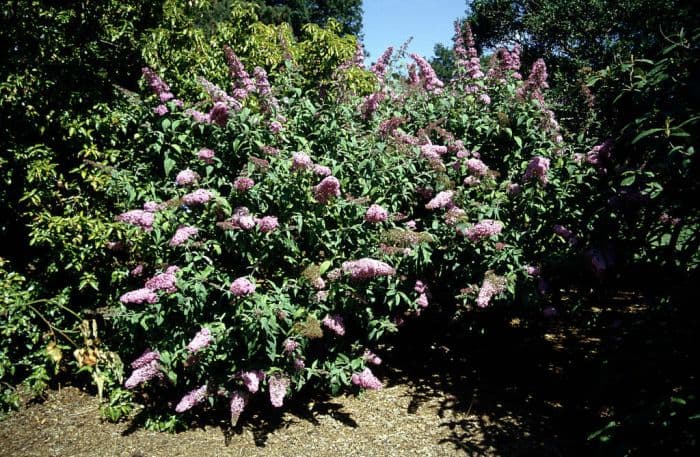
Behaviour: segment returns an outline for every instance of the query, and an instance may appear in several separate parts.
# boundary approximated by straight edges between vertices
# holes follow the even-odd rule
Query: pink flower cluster
[[[387,68],[389,64],[394,48],[389,46],[380,57],[377,62],[370,67],[370,71],[376,75],[378,80],[383,83]]]
[[[245,391],[237,390],[232,393],[230,403],[231,421],[231,425],[235,426],[241,414],[244,410],[249,400],[249,396]]]
[[[550,159],[537,156],[530,160],[528,165],[524,176],[524,180],[531,180],[535,179],[539,181],[542,185],[546,185],[548,182],[548,173],[550,166]]]
[[[470,241],[475,242],[501,233],[503,228],[503,223],[499,221],[487,219],[485,219],[467,229],[463,233]]]
[[[233,183],[233,188],[240,192],[244,192],[250,189],[255,185],[255,181],[248,177],[237,177]]]
[[[369,368],[365,368],[361,373],[354,373],[351,377],[351,382],[355,385],[357,385],[365,389],[378,390],[382,388],[382,383],[376,377]]]
[[[342,269],[345,273],[350,275],[352,279],[361,280],[371,279],[380,276],[390,276],[395,274],[396,270],[389,265],[381,261],[369,258],[362,258],[358,260],[342,262]]]
[[[202,148],[197,153],[198,157],[202,160],[207,164],[212,164],[215,156],[215,152],[212,150],[208,148]]]
[[[229,107],[226,103],[222,102],[216,102],[209,112],[208,117],[211,123],[215,124],[219,126],[225,126],[228,120],[229,114]]]
[[[382,359],[370,350],[366,348],[363,354],[363,360],[367,363],[375,365],[379,365],[382,363]]]
[[[154,216],[152,212],[137,209],[128,211],[117,216],[117,220],[121,222],[127,223],[138,227],[144,230],[149,231],[153,229]]]
[[[198,77],[197,80],[198,82],[210,96],[213,102],[221,102],[225,104],[229,107],[237,111],[241,109],[242,106],[240,102],[234,98],[228,95],[225,91],[215,84],[202,77]]]
[[[134,370],[131,375],[126,381],[124,386],[128,389],[131,389],[156,377],[162,378],[163,374],[160,370],[160,366],[159,362],[160,358],[160,354],[156,351],[152,351],[148,349],[138,358],[131,363],[131,368]]]
[[[285,353],[290,354],[296,350],[298,348],[299,344],[298,342],[290,338],[287,338],[283,343],[283,350]]]
[[[158,298],[156,294],[150,289],[146,288],[143,288],[131,291],[124,294],[120,297],[120,303],[127,304],[134,303],[132,304],[150,303],[152,304],[157,302]]]
[[[175,180],[177,185],[183,186],[190,185],[196,183],[199,177],[195,172],[190,169],[181,170],[177,175]]]
[[[365,221],[372,223],[377,223],[386,221],[388,218],[388,211],[379,205],[373,203],[366,212],[364,217]]]
[[[262,218],[255,218],[255,222],[257,226],[259,231],[263,233],[267,233],[275,230],[279,225],[277,217],[273,216],[265,216]]]
[[[440,80],[432,67],[428,61],[418,54],[413,53],[409,55],[417,63],[423,82],[423,86],[427,92],[441,93],[444,83]]]
[[[465,27],[463,31],[460,22],[455,21],[455,30],[456,36],[454,49],[457,56],[457,63],[458,68],[463,68],[468,76],[473,79],[482,78],[484,75],[482,71],[471,28],[468,22],[465,22]]]
[[[300,170],[309,169],[313,166],[313,162],[311,158],[305,153],[301,152],[293,152],[292,157],[292,170]]]
[[[487,166],[479,159],[475,158],[471,158],[466,161],[468,171],[477,176],[483,177],[487,174],[489,170]]]
[[[261,369],[256,371],[248,371],[240,373],[240,377],[246,387],[250,393],[254,394],[259,390],[259,386],[260,382],[264,379],[264,373]]]
[[[381,102],[387,96],[382,92],[375,92],[365,97],[364,101],[360,108],[361,113],[365,119],[370,119],[375,111],[376,112]]]
[[[333,173],[332,172],[330,168],[326,166],[315,164],[313,167],[313,171],[316,175],[324,177],[329,176]]]
[[[275,407],[281,407],[289,385],[289,381],[287,378],[277,375],[269,377],[268,382],[269,392],[271,404]]]
[[[230,47],[226,46],[225,45],[224,50],[227,61],[229,65],[229,72],[234,85],[233,96],[240,101],[247,97],[248,94],[256,90],[255,80],[251,79],[243,64]]]
[[[199,388],[191,391],[182,398],[174,410],[179,413],[182,413],[188,410],[201,403],[206,399],[207,391],[207,385],[205,384]]]
[[[191,340],[187,346],[188,351],[193,354],[208,346],[212,343],[214,339],[211,332],[208,328],[203,328],[196,333],[195,337]]]
[[[157,291],[161,290],[167,293],[173,293],[177,290],[176,283],[177,279],[175,275],[180,269],[176,266],[171,266],[166,269],[166,271],[151,278],[145,283],[145,287],[153,291]]]
[[[442,208],[449,208],[454,206],[453,200],[454,192],[455,191],[449,190],[445,191],[441,191],[425,205],[426,208],[432,210]]]
[[[343,336],[345,333],[345,327],[343,318],[339,315],[335,315],[331,316],[327,316],[322,320],[322,324],[327,328],[332,331],[339,336]]]
[[[504,285],[495,283],[486,276],[479,291],[476,303],[478,307],[483,308],[487,307],[494,296],[500,293],[505,289]]]
[[[315,198],[318,202],[323,204],[327,204],[332,198],[340,196],[340,183],[337,178],[331,176],[327,176],[317,185],[313,189]]]
[[[426,158],[430,160],[441,160],[441,156],[447,153],[447,147],[445,146],[429,144],[421,145],[421,154]]]
[[[197,206],[205,203],[211,200],[213,194],[211,191],[203,189],[199,189],[191,193],[184,195],[181,200],[184,205],[191,206]]]
[[[195,227],[189,226],[185,226],[178,228],[172,238],[170,239],[169,244],[171,246],[177,246],[181,245],[187,241],[191,237],[197,235],[199,230]]]
[[[256,288],[255,284],[251,282],[248,278],[244,277],[239,277],[232,282],[230,289],[234,296],[239,297],[248,295],[253,294]]]

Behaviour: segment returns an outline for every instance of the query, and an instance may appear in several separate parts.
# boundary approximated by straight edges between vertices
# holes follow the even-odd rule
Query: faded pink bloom
[[[255,223],[257,224],[258,228],[261,232],[266,233],[273,231],[279,226],[278,218],[274,216],[265,216],[259,219],[255,219]]]
[[[178,246],[186,242],[189,238],[198,234],[198,228],[190,226],[185,226],[177,229],[175,233],[169,242],[169,246]]]
[[[387,210],[380,206],[376,204],[372,204],[368,209],[364,217],[365,221],[373,223],[385,222],[388,218],[388,214]]]
[[[425,157],[431,160],[441,160],[441,156],[445,154],[448,150],[446,146],[438,145],[426,144],[421,146],[421,154]]]
[[[160,206],[157,202],[151,201],[147,201],[149,202],[144,203],[143,207],[144,211],[152,213],[158,212],[161,208],[161,204]]]
[[[527,274],[532,277],[536,278],[540,276],[541,271],[539,266],[527,265],[524,267]]]
[[[279,375],[275,375],[268,378],[269,393],[270,397],[271,404],[275,407],[281,407],[289,385],[289,380],[286,378]]]
[[[152,359],[150,361],[141,364],[135,368],[130,377],[126,380],[124,385],[127,389],[131,389],[156,377],[162,378],[162,374],[160,370],[159,357]]]
[[[228,95],[225,91],[215,84],[202,77],[198,77],[197,80],[198,82],[210,96],[213,102],[221,102],[225,103],[228,107],[233,109],[237,111],[241,109],[242,107],[241,103],[236,99]]]
[[[331,176],[327,176],[316,186],[313,189],[315,198],[318,202],[323,204],[327,204],[332,198],[340,196],[340,183],[337,178]]]
[[[239,177],[235,179],[233,185],[234,189],[240,192],[244,192],[252,188],[255,184],[254,180],[248,177]]]
[[[287,338],[283,343],[283,350],[285,353],[290,354],[296,350],[298,348],[299,344],[298,342],[290,338]]]
[[[216,102],[209,112],[208,116],[211,122],[212,123],[222,127],[226,125],[229,115],[229,107],[226,103],[222,102]]]
[[[214,162],[213,161],[215,154],[213,150],[207,148],[203,148],[198,151],[198,158],[202,159],[206,164],[210,164]]]
[[[255,393],[259,390],[259,386],[260,382],[264,379],[264,372],[261,370],[257,370],[255,371],[251,371],[241,372],[240,376],[244,384],[250,393]]]
[[[383,262],[369,258],[364,258],[357,260],[343,262],[342,269],[345,273],[350,275],[354,279],[362,280],[374,278],[380,276],[390,276],[395,274],[395,269]]]
[[[489,95],[485,94],[482,93],[479,97],[479,100],[483,103],[487,105],[491,103],[491,99]]]
[[[295,170],[309,169],[313,166],[313,162],[311,158],[306,154],[302,152],[293,152],[292,157],[292,169]]]
[[[445,214],[444,218],[447,225],[454,225],[459,222],[459,220],[463,218],[466,214],[464,210],[458,207],[454,206],[448,210]]]
[[[332,331],[339,336],[343,336],[345,333],[345,329],[344,322],[343,318],[339,315],[334,315],[332,316],[327,316],[322,320],[322,324],[327,328]]]
[[[377,379],[369,368],[365,368],[361,373],[354,373],[351,377],[351,382],[355,385],[357,385],[365,389],[378,390],[382,388],[382,383]]]
[[[440,93],[444,84],[437,76],[430,63],[421,56],[414,53],[409,55],[416,63],[420,71],[423,82],[423,86],[427,92]]]
[[[378,107],[381,102],[387,96],[382,92],[375,92],[365,97],[364,101],[360,108],[360,110],[364,118],[367,119],[371,118],[372,114],[377,111]]]
[[[244,410],[247,404],[249,399],[249,394],[241,390],[237,390],[232,393],[230,403],[231,421],[231,425],[235,426],[241,414]]]
[[[190,185],[196,183],[199,177],[195,172],[190,169],[187,169],[180,171],[176,177],[176,184],[181,186]]]
[[[201,403],[206,399],[207,391],[207,386],[206,384],[197,389],[193,390],[184,396],[178,404],[175,409],[176,412],[181,413],[186,411]]]
[[[268,126],[271,132],[275,134],[276,134],[282,131],[283,127],[283,126],[280,122],[276,121],[271,121]]]
[[[485,219],[467,229],[463,233],[471,242],[476,242],[489,237],[500,234],[503,228],[502,222],[488,219]]]
[[[424,206],[427,208],[432,210],[440,208],[448,208],[454,205],[452,199],[454,195],[454,191],[450,190],[440,192]]]
[[[524,180],[530,180],[535,179],[539,180],[542,185],[546,185],[548,181],[548,177],[547,174],[550,167],[550,161],[549,159],[537,156],[532,159],[528,165],[524,176]]]
[[[474,176],[470,176],[472,175],[466,177],[463,181],[464,185],[469,186],[474,186],[480,184],[480,179]]]
[[[382,363],[382,359],[371,351],[372,350],[366,349],[365,350],[363,356],[363,360],[367,363],[369,363],[375,365],[379,365]]]
[[[135,290],[131,291],[124,294],[119,299],[121,303],[126,304],[156,303],[158,299],[157,295],[151,290],[147,288],[142,288]]]
[[[138,277],[142,275],[144,270],[144,265],[142,264],[140,264],[138,265],[130,271],[130,275],[133,277]]]
[[[151,278],[145,283],[145,287],[153,291],[157,291],[161,290],[167,293],[173,293],[177,291],[176,282],[177,280],[175,274],[180,268],[175,267],[171,267],[165,272],[157,275]]]
[[[138,227],[144,230],[148,231],[152,230],[154,219],[153,213],[138,209],[136,210],[131,210],[122,214],[118,215],[116,219],[121,222],[124,222]]]
[[[377,62],[370,67],[370,71],[376,75],[378,80],[382,83],[384,82],[385,73],[390,62],[391,56],[393,52],[393,47],[388,47],[380,57]]]
[[[415,291],[420,294],[425,293],[427,288],[427,287],[423,281],[419,280],[417,280],[414,286],[414,291]]]
[[[313,167],[313,171],[316,175],[323,176],[323,177],[331,175],[332,172],[330,168],[326,166],[315,164]]]
[[[305,367],[305,363],[303,359],[299,358],[295,358],[294,362],[293,363],[295,370],[299,371],[304,369]]]
[[[471,158],[466,161],[469,172],[477,176],[483,177],[487,174],[489,170],[487,166],[479,159],[475,158]]]
[[[477,298],[476,303],[478,307],[483,308],[487,307],[494,296],[500,293],[504,290],[504,284],[498,284],[493,281],[489,278],[485,277],[481,287]]]
[[[521,189],[521,188],[520,184],[516,183],[509,183],[507,187],[507,192],[512,195],[516,195],[520,193]]]
[[[162,104],[161,104],[153,108],[154,113],[160,116],[163,116],[169,112],[169,111],[166,105]]]
[[[203,204],[211,200],[213,194],[211,191],[203,189],[199,189],[191,193],[184,195],[181,200],[184,205],[191,206],[195,206]]]
[[[204,348],[210,345],[214,340],[210,330],[207,328],[203,328],[197,332],[195,336],[186,347],[190,353],[195,353]]]
[[[149,364],[154,361],[160,361],[160,355],[158,351],[154,351],[150,349],[146,349],[143,354],[133,361],[130,365],[133,370],[137,369],[145,366]]]
[[[427,294],[423,293],[421,293],[416,301],[416,302],[420,307],[424,308],[428,307],[429,303],[428,299]]]
[[[209,123],[211,120],[209,116],[209,114],[203,113],[197,110],[190,108],[184,111],[186,112],[184,113],[192,117],[196,122],[205,123]]]
[[[256,286],[246,277],[239,277],[233,281],[230,287],[230,291],[236,296],[238,297],[253,294],[256,288]]]

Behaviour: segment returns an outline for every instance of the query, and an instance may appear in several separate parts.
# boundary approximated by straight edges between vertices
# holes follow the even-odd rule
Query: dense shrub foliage
[[[382,386],[371,370],[384,334],[397,331],[405,321],[433,308],[459,318],[499,303],[533,307],[570,264],[602,274],[601,253],[587,245],[586,234],[594,220],[583,218],[591,166],[575,160],[584,146],[565,143],[543,97],[547,77],[545,63],[539,60],[525,80],[520,77],[516,54],[481,72],[474,48],[459,41],[456,51],[465,57],[451,82],[440,81],[423,58],[414,54],[407,78],[390,66],[390,49],[372,69],[380,89],[365,97],[356,95],[341,74],[362,69],[360,56],[340,66],[331,90],[303,92],[295,82],[301,77],[291,61],[275,74],[272,87],[263,71],[246,69],[232,50],[227,50],[231,94],[205,81],[209,102],[180,101],[163,80],[148,68],[143,73],[153,96],[127,107],[120,117],[134,130],[118,144],[127,160],[115,162],[109,194],[123,211],[117,218],[128,229],[123,239],[114,239],[117,262],[113,276],[120,292],[119,302],[106,307],[120,355],[133,362],[124,387],[144,394],[157,427],[171,428],[185,420],[190,409],[231,407],[234,421],[251,395],[262,390],[277,407],[284,397],[307,386],[337,391],[352,384],[368,389]],[[125,390],[115,389],[115,395],[124,399]]]

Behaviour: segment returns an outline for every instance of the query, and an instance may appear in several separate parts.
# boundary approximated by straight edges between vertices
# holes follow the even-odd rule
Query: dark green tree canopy
[[[261,7],[258,14],[263,22],[270,23],[278,23],[287,22],[291,24],[296,34],[299,34],[302,26],[307,23],[314,23],[323,26],[331,17],[343,25],[343,32],[349,34],[360,35],[362,28],[362,0],[255,0]]]

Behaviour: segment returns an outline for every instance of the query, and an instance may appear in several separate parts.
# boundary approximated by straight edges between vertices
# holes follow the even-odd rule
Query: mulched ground
[[[177,434],[150,432],[133,423],[112,424],[100,420],[98,400],[72,386],[51,392],[44,402],[24,408],[0,423],[0,456],[123,456],[127,457],[224,456],[546,456],[615,455],[615,449],[631,449],[630,455],[655,455],[643,452],[668,442],[695,442],[684,421],[677,431],[647,429],[646,416],[639,427],[635,424],[639,409],[671,395],[684,396],[688,387],[696,385],[697,355],[687,349],[697,342],[695,322],[679,333],[679,323],[645,320],[648,309],[633,296],[621,296],[600,307],[592,307],[574,323],[561,318],[529,320],[495,315],[486,317],[493,321],[465,323],[489,330],[485,332],[466,332],[463,321],[441,330],[442,339],[421,329],[437,327],[444,317],[417,322],[380,355],[393,367],[374,370],[387,386],[379,392],[367,392],[358,397],[344,396],[291,403],[276,415],[272,409],[243,417],[234,430],[209,425]],[[613,420],[634,426],[622,427],[614,447],[603,447],[586,436]]]

